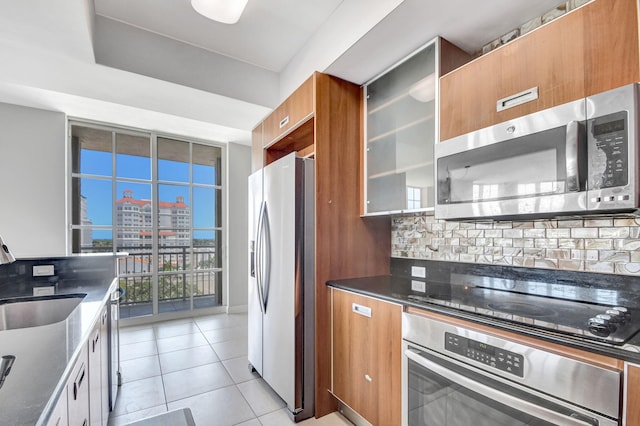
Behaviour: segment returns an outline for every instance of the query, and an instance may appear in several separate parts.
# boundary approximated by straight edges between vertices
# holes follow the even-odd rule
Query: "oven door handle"
[[[519,398],[513,396],[496,389],[477,382],[465,376],[446,368],[441,365],[423,357],[418,353],[411,349],[407,349],[404,354],[410,359],[427,369],[453,382],[470,390],[518,410],[552,423],[557,424],[583,426],[594,426],[598,424],[597,420],[590,422],[567,416],[552,410]]]

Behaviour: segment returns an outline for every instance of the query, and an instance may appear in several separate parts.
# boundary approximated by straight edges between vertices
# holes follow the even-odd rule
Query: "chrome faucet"
[[[15,258],[9,249],[5,244],[3,240],[1,234],[0,236],[0,264],[4,264],[11,263],[15,261]]]

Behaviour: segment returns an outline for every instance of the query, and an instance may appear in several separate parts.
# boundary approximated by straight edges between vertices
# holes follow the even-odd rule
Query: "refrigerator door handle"
[[[264,256],[265,265],[263,265],[264,269],[264,275],[261,280],[261,289],[263,310],[266,314],[269,292],[270,280],[271,258],[271,242],[268,210],[266,202],[264,202],[262,229],[264,240],[262,245],[262,249],[265,249]]]
[[[255,252],[256,254],[256,279],[257,295],[259,299],[259,303],[261,311],[264,315],[265,312],[263,304],[262,284],[263,270],[263,257],[262,253],[263,245],[263,232],[262,230],[266,205],[264,202],[262,202],[259,215],[257,229]]]
[[[250,243],[250,276],[254,278],[256,277],[255,260],[256,262],[255,254],[256,256],[255,249],[255,240],[251,240]]]

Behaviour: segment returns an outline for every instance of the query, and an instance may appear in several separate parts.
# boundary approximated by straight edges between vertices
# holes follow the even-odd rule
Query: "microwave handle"
[[[580,190],[579,169],[578,162],[579,136],[580,128],[579,122],[575,121],[571,121],[567,124],[566,131],[565,155],[566,177],[566,192],[576,192]]]

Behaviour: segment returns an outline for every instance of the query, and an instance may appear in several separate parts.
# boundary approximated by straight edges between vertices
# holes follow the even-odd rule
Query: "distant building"
[[[151,200],[135,199],[131,190],[124,190],[122,198],[116,201],[116,244],[118,248],[131,247],[151,247],[153,222],[152,218],[153,206]],[[158,212],[159,246],[190,246],[190,207],[185,204],[183,196],[177,196],[175,202],[158,201]]]
[[[80,216],[82,228],[81,231],[81,248],[92,248],[93,246],[92,230],[90,228],[92,221],[88,218],[87,211],[87,202],[86,197],[81,195],[80,198]]]

